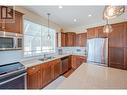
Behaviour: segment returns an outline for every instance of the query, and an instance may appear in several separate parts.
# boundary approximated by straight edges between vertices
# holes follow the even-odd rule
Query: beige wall
[[[27,19],[35,22],[42,25],[47,26],[47,19],[43,17],[38,15],[38,14],[32,12],[26,9],[21,6],[16,6],[15,9],[20,12],[24,14],[24,18],[26,18]],[[53,23],[55,22],[50,21],[50,27],[54,29],[58,32],[59,32],[61,27],[57,24]]]

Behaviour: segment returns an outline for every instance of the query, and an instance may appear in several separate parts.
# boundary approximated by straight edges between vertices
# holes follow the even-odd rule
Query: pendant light
[[[105,6],[104,13],[104,18],[109,19],[115,18],[115,17],[119,16],[125,12],[125,6],[114,6],[108,5],[110,6]]]
[[[108,23],[108,19],[106,19],[106,24],[103,29],[104,34],[105,33],[109,33],[112,32],[112,26]]]
[[[47,37],[50,41],[51,37],[50,34],[49,31],[50,33],[50,28],[49,17],[51,14],[49,13],[47,13],[48,19],[48,33]]]
[[[112,32],[112,27],[108,22],[109,19],[112,19],[119,16],[125,12],[125,6],[114,6],[108,5],[110,6],[105,6],[105,8],[103,14],[103,19],[106,20],[106,24],[103,29],[104,34],[105,33],[109,33]]]

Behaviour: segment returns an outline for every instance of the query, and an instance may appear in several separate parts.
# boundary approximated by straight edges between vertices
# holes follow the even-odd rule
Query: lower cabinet
[[[47,62],[47,63],[42,64],[43,74],[43,86],[45,86],[50,83],[53,79],[53,71],[51,62]]]
[[[71,58],[72,56],[71,61],[72,67],[73,69],[77,69],[83,62],[86,62],[86,58],[87,57],[83,56],[72,55]]]
[[[109,47],[109,67],[112,67],[120,69],[125,69],[124,58],[124,48],[122,47]]]
[[[54,77],[53,78],[55,79],[60,76],[62,69],[62,64],[60,58],[59,60],[55,60],[54,63],[53,67]]]
[[[28,68],[27,71],[27,89],[40,89],[44,87],[54,80],[55,79],[60,76],[61,72],[62,65],[61,64],[61,60],[59,59],[57,59],[49,62],[34,66]]]
[[[33,66],[27,69],[27,88],[30,89],[37,89],[42,87],[43,86],[42,81],[42,73],[43,71],[41,69],[41,65],[36,65],[38,66]]]
[[[73,62],[70,61],[72,61],[72,57],[70,56],[68,56],[60,59],[57,59],[52,61],[37,65],[30,67],[27,69],[27,89],[40,89],[44,87],[54,80],[58,77],[66,72],[70,69],[72,68],[72,64],[74,62],[76,65],[75,61],[76,62],[80,62],[76,64],[83,62],[82,59],[81,61],[82,57],[81,56],[79,57],[76,56],[76,61],[74,59]],[[77,61],[78,58],[80,58],[80,60],[79,60]]]

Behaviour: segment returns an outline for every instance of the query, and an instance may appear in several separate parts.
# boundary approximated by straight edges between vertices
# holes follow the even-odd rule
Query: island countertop
[[[83,63],[80,67],[67,78],[59,85],[57,89],[127,89],[127,71],[113,68],[100,66],[98,65],[93,64]]]

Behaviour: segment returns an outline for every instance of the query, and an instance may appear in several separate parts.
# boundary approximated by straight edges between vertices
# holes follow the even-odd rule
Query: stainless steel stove
[[[26,70],[24,65],[19,62],[14,62],[16,63],[11,63],[3,65],[0,65],[0,89],[25,89],[26,87]]]

